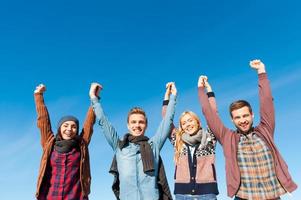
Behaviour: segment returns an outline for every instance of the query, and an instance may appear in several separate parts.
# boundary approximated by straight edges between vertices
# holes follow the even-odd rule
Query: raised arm
[[[225,139],[226,139],[226,135],[228,131],[228,127],[227,129],[223,124],[216,111],[216,109],[212,109],[212,107],[210,103],[209,102],[208,96],[205,93],[205,84],[206,80],[208,82],[205,77],[206,76],[201,76],[199,77],[198,86],[198,90],[199,100],[202,106],[202,111],[206,119],[207,123],[209,127],[221,144],[223,144]]]
[[[201,76],[203,80],[205,89],[206,89],[208,98],[209,100],[210,106],[213,111],[217,113],[218,113],[217,106],[216,102],[215,95],[210,84],[209,85],[208,77],[206,76]]]
[[[98,96],[95,95],[98,94],[97,90],[102,90],[102,86],[100,84],[96,83],[92,83],[90,89],[90,97],[93,109],[96,116],[97,121],[101,128],[107,141],[114,151],[117,149],[118,141],[118,137],[117,133],[115,129],[108,120],[106,116],[105,115],[98,97]]]
[[[171,91],[172,82],[168,82],[166,85],[166,91],[164,95],[164,97],[162,109],[162,117],[165,117],[167,106],[169,102]]]
[[[166,85],[166,91],[164,95],[164,98],[162,108],[162,117],[164,118],[166,114],[167,106],[168,105],[171,93],[171,89],[173,82],[168,82]],[[173,143],[172,138],[175,138],[176,129],[173,122],[172,121],[171,127],[169,135],[168,133],[170,140],[171,138],[171,143],[172,141]]]
[[[40,130],[41,138],[41,144],[43,148],[46,144],[47,140],[51,138],[53,135],[52,129],[51,128],[51,124],[48,111],[46,105],[45,106],[43,95],[46,90],[46,89],[45,85],[41,84],[37,86],[34,92],[34,96],[37,114],[37,125]]]
[[[169,100],[168,107],[167,105],[166,111],[162,111],[163,119],[160,124],[160,125],[157,130],[155,135],[152,138],[153,142],[158,145],[160,151],[162,147],[167,138],[171,133],[172,129],[170,128],[174,128],[173,124],[173,120],[174,116],[176,102],[177,90],[175,85],[172,81],[169,86],[167,83],[167,90],[165,94],[167,94],[166,98],[170,99]]]
[[[259,128],[264,128],[268,130],[263,132],[268,133],[274,135],[275,123],[275,114],[273,100],[269,81],[267,77],[267,76],[264,63],[259,60],[253,60],[249,62],[251,67],[252,68],[256,70],[258,74],[259,84],[259,89],[260,109],[260,123],[258,127]]]
[[[87,144],[89,144],[93,133],[93,126],[95,122],[95,114],[93,110],[92,106],[90,106],[87,113],[83,128],[81,134],[81,136],[86,143]],[[96,87],[95,92],[93,87],[92,91],[90,87],[90,89],[89,94],[90,98],[98,98],[101,87]]]

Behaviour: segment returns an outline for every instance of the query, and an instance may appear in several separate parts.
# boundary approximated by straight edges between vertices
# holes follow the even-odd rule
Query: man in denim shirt
[[[172,86],[167,88],[171,90],[170,102],[167,108],[166,114],[159,126],[155,135],[149,139],[144,135],[147,127],[147,118],[145,113],[141,108],[135,107],[129,112],[127,120],[127,125],[129,133],[125,135],[123,139],[120,139],[116,131],[107,118],[104,113],[100,102],[96,95],[98,89],[102,89],[102,86],[96,83],[91,83],[90,96],[93,108],[98,122],[109,144],[115,153],[120,183],[120,189],[119,198],[122,200],[159,200],[159,193],[157,181],[158,177],[159,154],[161,149],[169,134],[174,115],[177,91],[174,82]]]

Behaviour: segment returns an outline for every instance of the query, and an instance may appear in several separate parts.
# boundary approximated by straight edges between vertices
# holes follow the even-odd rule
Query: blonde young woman
[[[179,127],[171,129],[170,138],[172,144],[173,144],[175,152],[174,156],[175,168],[174,180],[175,178],[174,192],[176,200],[217,200],[216,196],[219,194],[216,180],[215,161],[215,153],[216,139],[209,129],[203,128],[200,120],[196,114],[191,111],[186,111],[181,114],[179,121]],[[216,111],[216,105],[214,95],[205,75],[204,77],[205,83],[210,103],[213,109]],[[170,88],[173,83],[168,83],[164,99],[162,113],[164,117],[165,114],[165,109],[169,100]]]

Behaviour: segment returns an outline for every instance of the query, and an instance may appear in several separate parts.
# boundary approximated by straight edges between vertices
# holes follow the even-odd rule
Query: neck
[[[247,136],[251,133],[252,133],[254,129],[253,128],[252,126],[248,131],[242,131],[239,129],[237,129],[237,132],[246,136]]]

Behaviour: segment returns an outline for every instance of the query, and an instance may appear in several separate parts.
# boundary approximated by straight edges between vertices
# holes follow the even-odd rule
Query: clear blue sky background
[[[272,87],[276,111],[276,128],[275,141],[288,164],[291,173],[297,184],[301,185],[300,136],[301,36],[301,3],[297,1],[266,1],[262,0],[244,1],[189,0],[185,1],[155,1],[18,1],[13,0],[0,2],[0,122],[0,157],[1,163],[0,170],[1,200],[34,200],[39,163],[42,154],[39,132],[36,126],[36,115],[33,98],[33,91],[36,85],[42,82],[47,86],[45,100],[49,110],[54,131],[58,120],[64,114],[75,114],[82,122],[89,105],[88,91],[91,82],[96,81],[103,84],[102,100],[105,111],[121,136],[126,132],[126,114],[132,106],[144,107],[149,117],[148,136],[152,136],[161,120],[161,104],[167,81],[175,81],[179,92],[175,121],[177,125],[179,116],[185,109],[194,110],[201,118],[205,125],[197,98],[197,81],[200,74],[207,74],[216,95],[221,117],[226,125],[233,128],[227,111],[229,103],[239,98],[244,98],[251,102],[254,108],[256,123],[258,120],[257,74],[247,65],[251,59],[260,58],[265,64]],[[108,171],[113,153],[101,133],[96,125],[90,148],[92,182],[90,199],[115,199],[110,189],[112,178]],[[217,145],[217,171],[220,194],[218,199],[227,200],[226,194],[224,160],[220,145]],[[173,191],[173,150],[168,141],[162,150],[170,185]],[[283,196],[284,200],[301,200],[301,193],[299,189],[290,195]]]

